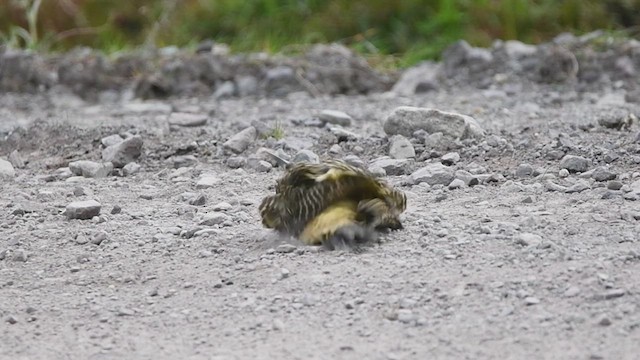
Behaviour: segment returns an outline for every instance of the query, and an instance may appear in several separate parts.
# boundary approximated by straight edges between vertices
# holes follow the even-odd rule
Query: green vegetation
[[[172,45],[192,47],[206,38],[229,44],[234,51],[290,52],[312,43],[337,41],[351,47],[380,64],[389,64],[389,58],[398,60],[393,65],[407,66],[421,60],[437,58],[444,48],[458,39],[465,39],[476,46],[489,46],[494,39],[515,39],[535,43],[547,40],[563,31],[582,33],[597,29],[614,30],[628,29],[640,25],[640,1],[634,0],[333,0],[74,0],[55,1],[26,0],[0,0],[0,40],[8,45],[48,51],[68,49],[80,45],[95,47],[110,52],[141,46],[163,46]]]

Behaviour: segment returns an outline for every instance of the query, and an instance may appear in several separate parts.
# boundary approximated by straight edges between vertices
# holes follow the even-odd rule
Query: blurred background
[[[577,35],[599,29],[623,36],[637,36],[640,23],[640,0],[394,0],[95,0],[0,0],[0,42],[10,46],[47,51],[62,51],[78,46],[89,46],[110,53],[145,46],[166,46],[193,47],[207,39],[229,44],[232,51],[243,52],[249,51],[286,52],[308,44],[320,42],[340,42],[367,56],[395,57],[398,66],[408,66],[424,59],[437,59],[443,49],[456,40],[463,39],[476,46],[489,46],[494,39],[515,39],[530,43],[546,41],[562,32],[572,32]]]

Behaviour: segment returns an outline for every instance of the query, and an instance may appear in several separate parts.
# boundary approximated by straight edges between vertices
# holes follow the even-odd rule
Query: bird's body
[[[259,207],[263,226],[298,237],[303,243],[311,245],[326,244],[337,236],[342,237],[345,242],[366,242],[361,237],[374,237],[375,230],[387,228],[397,229],[402,227],[399,216],[406,208],[406,195],[395,189],[366,171],[337,160],[330,160],[320,164],[305,163],[292,165],[283,177],[278,180],[275,194],[265,197]]]

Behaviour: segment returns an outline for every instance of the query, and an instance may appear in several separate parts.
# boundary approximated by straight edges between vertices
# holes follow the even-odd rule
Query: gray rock
[[[343,127],[336,126],[332,126],[334,127],[329,127],[330,132],[335,135],[338,139],[338,141],[352,141],[357,140],[361,137],[359,135],[355,133],[342,128]]]
[[[516,177],[520,178],[524,178],[529,177],[533,175],[534,171],[533,167],[530,164],[522,163],[517,168],[515,173]]]
[[[28,257],[27,253],[23,250],[21,249],[17,249],[19,250],[15,250],[12,255],[12,260],[16,262],[25,262],[27,261]]]
[[[631,192],[640,194],[640,179],[638,180],[637,180],[630,185]]]
[[[258,80],[254,76],[246,75],[248,76],[242,76],[238,77],[235,81],[238,95],[242,97],[253,95],[257,94],[258,90]]]
[[[3,159],[0,159],[0,181],[3,180],[13,180],[16,174],[13,166],[10,162]]]
[[[446,154],[441,157],[441,162],[445,165],[450,166],[455,164],[459,161],[461,157],[460,157],[459,153],[455,152],[451,152]]]
[[[288,66],[277,66],[267,70],[265,78],[265,89],[267,93],[273,96],[284,96],[290,93],[303,90],[303,88],[296,77],[294,69]]]
[[[93,237],[91,238],[90,242],[95,245],[100,245],[107,239],[108,235],[105,231],[100,231],[96,233],[95,233]]]
[[[100,163],[87,160],[80,160],[80,161],[69,162],[69,168],[75,175],[79,176],[83,176],[89,178],[103,178],[109,176],[113,170],[113,164],[110,162]]]
[[[542,243],[543,238],[539,235],[531,233],[521,233],[517,238],[515,242],[519,245],[526,246],[536,246]]]
[[[330,154],[335,155],[342,153],[342,147],[338,144],[333,144],[328,151]]]
[[[284,149],[289,150],[296,152],[305,149],[309,149],[313,147],[314,143],[312,140],[304,138],[294,137],[287,137],[281,140]]]
[[[101,139],[101,144],[105,147],[116,145],[120,143],[124,140],[121,136],[117,134],[113,134],[108,136]]]
[[[605,154],[604,161],[609,164],[615,161],[620,157],[617,153],[613,151],[609,151],[606,155]]]
[[[572,173],[579,172],[584,172],[588,170],[591,165],[591,161],[590,160],[580,156],[570,155],[565,155],[560,162],[559,166],[561,169],[565,169]]]
[[[414,132],[418,130],[423,130],[430,134],[441,132],[446,136],[458,139],[474,138],[479,139],[484,137],[484,132],[476,121],[476,120],[469,116],[455,113],[441,111],[437,109],[402,106],[395,109],[386,119],[383,126],[385,132],[389,135],[402,135],[406,137],[411,137]]]
[[[312,151],[307,149],[304,149],[297,152],[292,161],[294,163],[309,163],[318,164],[320,161],[319,156]]]
[[[228,211],[232,209],[233,207],[232,205],[227,202],[221,202],[212,206],[212,210],[217,211]]]
[[[109,146],[102,151],[102,157],[105,162],[111,162],[117,168],[122,168],[127,164],[134,161],[139,158],[142,152],[143,140],[138,134],[134,136],[130,137],[115,145]]]
[[[21,169],[25,167],[25,163],[21,155],[18,150],[13,150],[10,154],[8,158],[9,162],[13,165],[14,168]]]
[[[281,253],[291,253],[295,251],[297,247],[291,244],[281,244],[276,248],[276,252]]]
[[[451,168],[447,167],[440,163],[432,163],[415,171],[411,175],[414,184],[418,184],[424,182],[432,186],[439,184],[447,186],[454,180],[454,173]]]
[[[65,212],[66,217],[69,219],[80,219],[84,220],[92,218],[99,215],[101,208],[101,204],[94,200],[89,200],[85,201],[81,201],[73,202],[67,205]]]
[[[527,306],[530,306],[535,305],[540,303],[540,301],[538,298],[529,296],[527,297],[525,297],[524,301]]]
[[[614,180],[617,176],[618,175],[614,173],[603,167],[597,167],[590,176],[595,180],[599,182],[609,181],[610,180]]]
[[[405,137],[401,135],[393,135],[390,139],[389,152],[389,156],[394,159],[402,159],[415,158],[416,154],[413,144]]]
[[[255,127],[251,126],[234,135],[223,144],[223,148],[237,154],[244,152],[250,145],[252,143],[256,140],[257,136],[257,131]]]
[[[460,74],[462,68],[471,73],[477,73],[487,68],[493,61],[493,55],[489,49],[472,47],[464,40],[460,40],[444,50],[442,54],[443,72],[448,77],[454,77]]]
[[[230,218],[229,216],[221,212],[212,212],[214,213],[209,213],[205,215],[199,223],[199,225],[208,226],[212,226],[221,224],[231,219]]]
[[[197,206],[201,206],[205,204],[207,199],[205,194],[199,194],[189,199],[188,202],[190,205]],[[214,210],[216,210],[215,207]]]
[[[462,170],[457,170],[454,175],[456,179],[460,179],[461,180],[468,186],[474,186],[479,184],[480,182],[479,178],[469,172]]]
[[[243,167],[247,164],[247,160],[245,157],[239,156],[231,156],[226,160],[226,164],[229,168],[234,169],[242,168]]]
[[[365,168],[365,164],[364,163],[358,156],[354,155],[348,155],[343,158],[343,161],[353,166],[363,169]]]
[[[130,176],[140,172],[141,168],[141,166],[135,162],[131,162],[123,167],[123,175],[126,176]]]
[[[410,159],[393,159],[384,157],[373,160],[369,165],[369,168],[374,168],[378,167],[384,170],[386,175],[403,175],[408,173],[413,163]]]
[[[249,157],[247,160],[247,167],[256,171],[265,173],[270,171],[273,167],[270,163],[264,160],[259,159],[255,157]]]
[[[323,110],[318,116],[319,119],[325,123],[327,123],[341,126],[346,127],[350,126],[352,122],[352,118],[347,114],[341,111],[331,110]]]
[[[635,120],[635,116],[626,111],[622,110],[611,110],[601,114],[598,119],[598,124],[603,127],[607,128],[616,129],[621,129],[624,127],[630,127],[634,120]]]
[[[205,114],[198,114],[182,112],[174,112],[169,115],[168,120],[169,125],[179,126],[186,127],[193,127],[202,126],[206,124],[208,120],[208,116]]]
[[[201,176],[196,183],[196,188],[201,189],[214,187],[222,182],[220,178],[214,174],[202,174]]]
[[[614,191],[620,190],[623,186],[623,185],[620,181],[612,180],[614,181],[609,181],[607,185],[607,189],[612,190],[616,190]]]
[[[590,189],[590,187],[589,183],[584,180],[578,180],[576,183],[568,187],[565,191],[567,193],[577,193]]]
[[[560,169],[558,173],[558,177],[562,178],[566,178],[570,175],[569,170],[565,169]]]

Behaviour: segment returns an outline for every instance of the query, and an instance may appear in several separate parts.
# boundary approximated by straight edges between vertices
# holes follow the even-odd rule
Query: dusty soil
[[[576,91],[572,85],[538,85],[480,89],[463,86],[404,96],[389,93],[313,96],[298,91],[279,98],[245,97],[234,98],[186,97],[159,100],[92,103],[59,89],[39,94],[4,93],[0,97],[1,131],[0,156],[6,159],[17,148],[26,164],[12,180],[3,180],[0,201],[0,357],[8,359],[444,359],[636,359],[640,345],[640,202],[638,196],[640,149],[638,126],[606,128],[599,119],[640,113],[639,105],[625,100],[626,89],[612,87],[596,91]],[[396,107],[405,105],[434,108],[473,116],[486,132],[485,140],[456,142],[451,149],[429,149],[420,138],[412,139],[418,156],[402,174],[385,177],[408,193],[408,209],[403,215],[405,230],[390,233],[362,254],[321,250],[278,237],[261,227],[257,207],[283,170],[248,166],[232,169],[220,144],[250,124],[269,129],[281,124],[285,139],[260,138],[240,155],[249,158],[261,147],[282,148],[289,156],[306,145],[323,159],[356,155],[366,164],[388,153],[389,136],[383,132],[383,122]],[[106,178],[56,177],[58,169],[75,160],[101,160],[102,137],[127,132],[140,135],[144,141],[140,172],[124,177],[119,170]],[[437,162],[449,151],[459,152],[460,160],[449,167],[478,174],[482,184],[453,189],[443,185],[412,184],[411,173],[425,164]],[[341,142],[325,127],[306,126],[324,109],[345,111],[354,119],[347,129],[361,137]],[[559,163],[565,153],[589,159],[589,170],[603,168],[616,178],[596,182],[592,172],[565,174]],[[94,199],[102,204],[101,215],[89,220],[68,220],[63,211],[70,202]],[[166,116],[178,110],[207,115],[208,123],[195,127],[169,127]],[[196,185],[204,173],[220,179],[212,187],[202,188]],[[201,220],[211,213],[221,214],[219,224],[201,225]],[[530,164],[535,174],[515,175],[521,164]],[[204,194],[205,205],[192,205],[188,199]],[[577,184],[580,191],[563,191]]]

